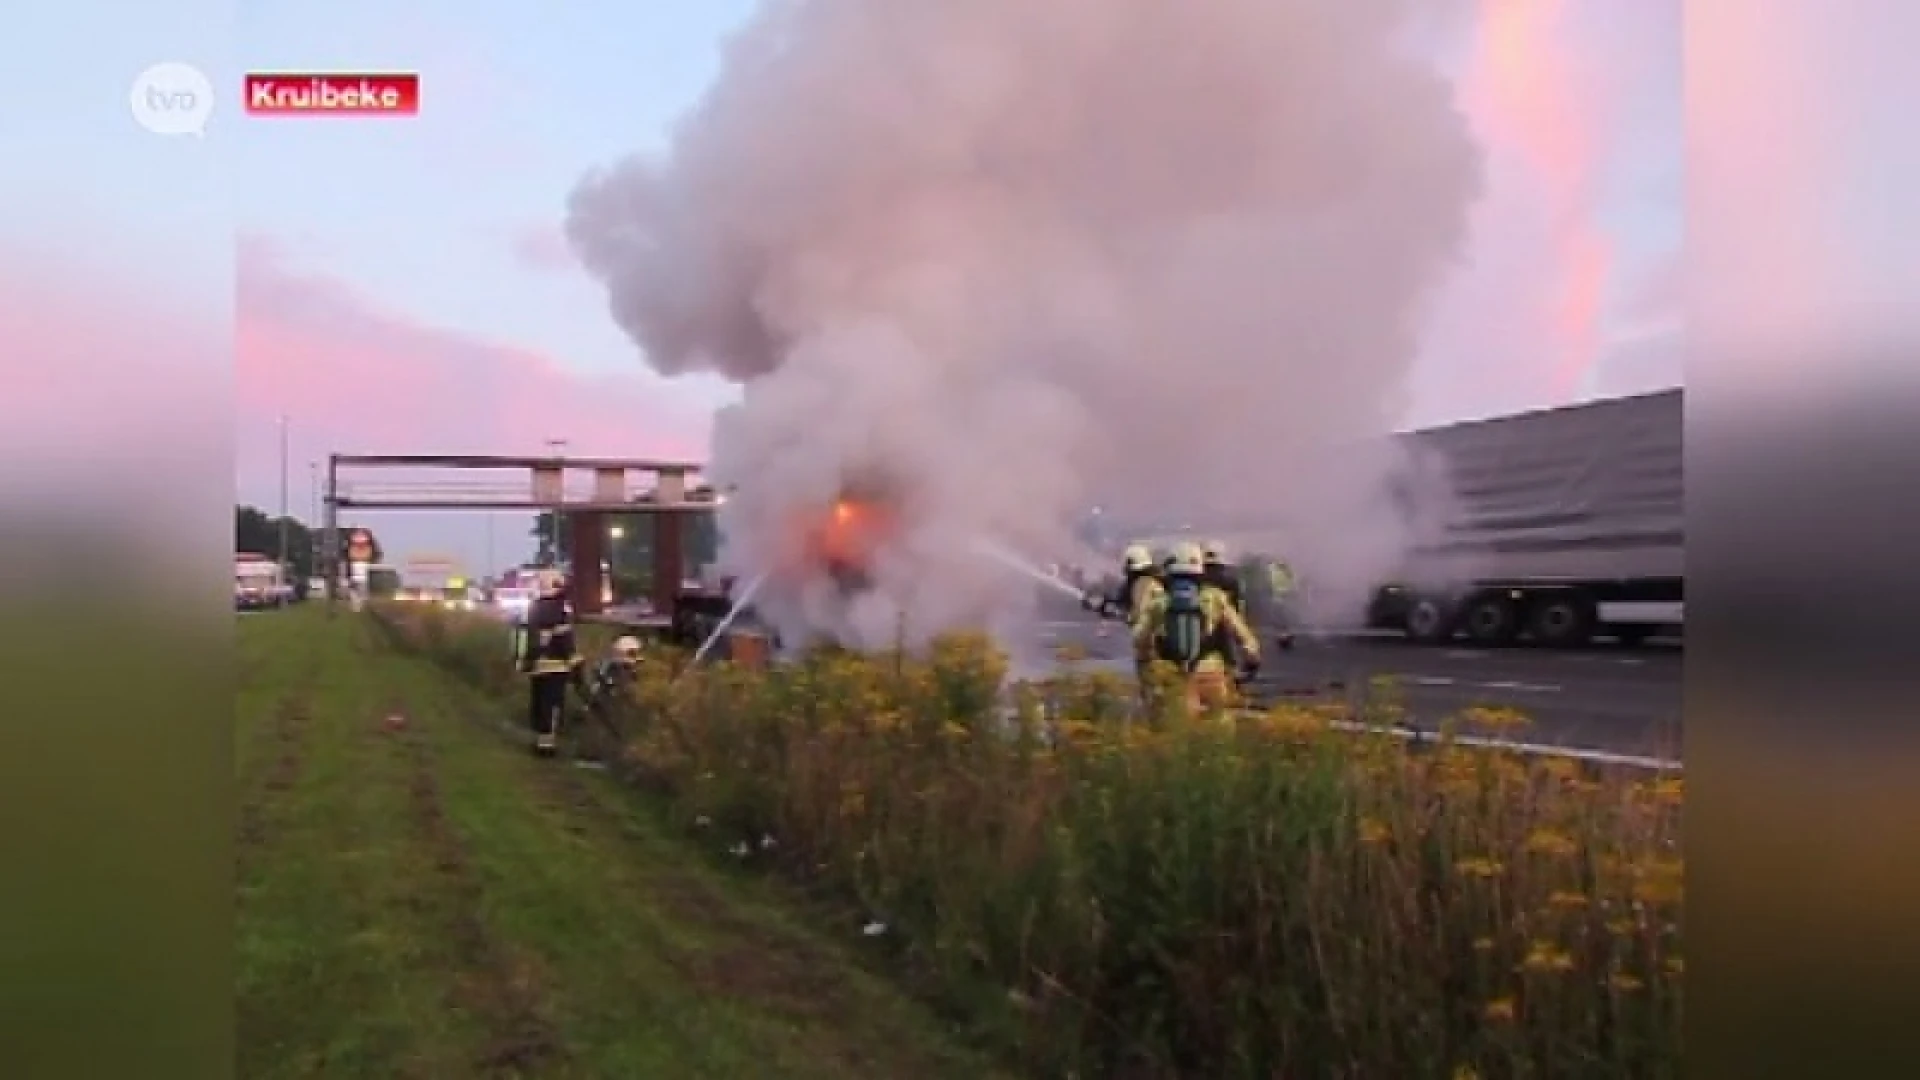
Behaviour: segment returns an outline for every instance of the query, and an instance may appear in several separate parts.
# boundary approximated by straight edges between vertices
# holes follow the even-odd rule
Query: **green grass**
[[[667,828],[650,806],[603,775],[533,758],[499,730],[510,718],[427,663],[388,651],[367,619],[310,609],[242,619],[235,749],[240,793],[237,944],[240,1075],[424,1077],[980,1077],[991,1072],[891,985],[861,968],[846,947],[806,930],[763,884],[720,872]]]

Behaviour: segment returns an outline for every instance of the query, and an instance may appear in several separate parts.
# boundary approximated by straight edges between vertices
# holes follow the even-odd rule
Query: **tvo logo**
[[[201,138],[214,108],[214,89],[206,74],[193,65],[177,62],[168,62],[150,66],[135,79],[130,92],[129,103],[136,123],[150,132],[165,136],[190,135]]]

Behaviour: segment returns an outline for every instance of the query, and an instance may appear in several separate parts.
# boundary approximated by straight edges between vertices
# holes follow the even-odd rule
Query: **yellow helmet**
[[[1127,547],[1123,554],[1123,567],[1130,572],[1140,572],[1151,568],[1153,561],[1152,553],[1146,545],[1140,544],[1132,544]]]
[[[623,660],[632,661],[637,661],[641,655],[642,647],[638,638],[631,635],[623,635],[615,641],[613,647],[613,652]]]
[[[1205,557],[1201,546],[1190,542],[1183,542],[1174,546],[1166,568],[1170,574],[1199,574],[1204,571]]]
[[[1224,565],[1227,561],[1226,546],[1218,540],[1210,540],[1203,546],[1203,559],[1205,563],[1215,565]]]

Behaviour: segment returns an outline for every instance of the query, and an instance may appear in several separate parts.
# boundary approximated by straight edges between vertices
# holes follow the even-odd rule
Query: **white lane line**
[[[1660,772],[1678,773],[1684,771],[1683,763],[1677,759],[1615,753],[1602,750],[1528,743],[1498,738],[1455,734],[1450,741],[1455,745],[1508,752],[1529,756],[1562,758],[1598,764],[1616,765]],[[1436,742],[1440,737],[1437,731],[1364,724],[1350,721],[1331,721],[1329,729],[1354,734],[1384,735],[1412,742]],[[1263,715],[1260,709],[1241,711],[1248,716]]]
[[[1421,676],[1414,676],[1410,679],[1417,685],[1426,686],[1450,686],[1456,683],[1455,679],[1447,677]]]
[[[1452,741],[1459,745],[1512,752],[1530,756],[1558,757],[1601,764],[1619,765],[1662,772],[1683,772],[1683,763],[1677,760],[1646,756],[1621,754],[1589,749],[1560,747],[1465,735],[1454,735]],[[1330,726],[1335,729],[1351,733],[1382,734],[1414,741],[1433,741],[1434,733],[1398,728],[1389,728],[1335,720]]]
[[[1543,684],[1512,681],[1499,681],[1474,684],[1479,688],[1508,691],[1521,692],[1556,693],[1564,690],[1563,686],[1556,684]]]

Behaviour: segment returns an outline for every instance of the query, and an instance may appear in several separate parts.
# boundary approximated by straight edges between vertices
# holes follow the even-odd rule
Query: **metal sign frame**
[[[341,511],[503,511],[545,512],[592,519],[609,514],[653,516],[656,530],[654,579],[656,608],[667,610],[680,583],[683,542],[681,522],[688,514],[713,513],[725,497],[710,486],[688,483],[706,471],[702,463],[651,458],[413,454],[329,454],[324,499],[324,571],[329,582],[339,582],[342,559],[339,538]],[[574,572],[570,581],[576,606],[585,613],[599,610],[604,530],[577,527],[571,530]],[[376,480],[367,485],[343,484],[343,473],[391,474],[398,471],[434,474],[428,479],[401,482]],[[567,482],[582,473],[591,478],[585,489]],[[349,551],[348,562],[367,562]],[[329,589],[330,609],[338,597]]]

